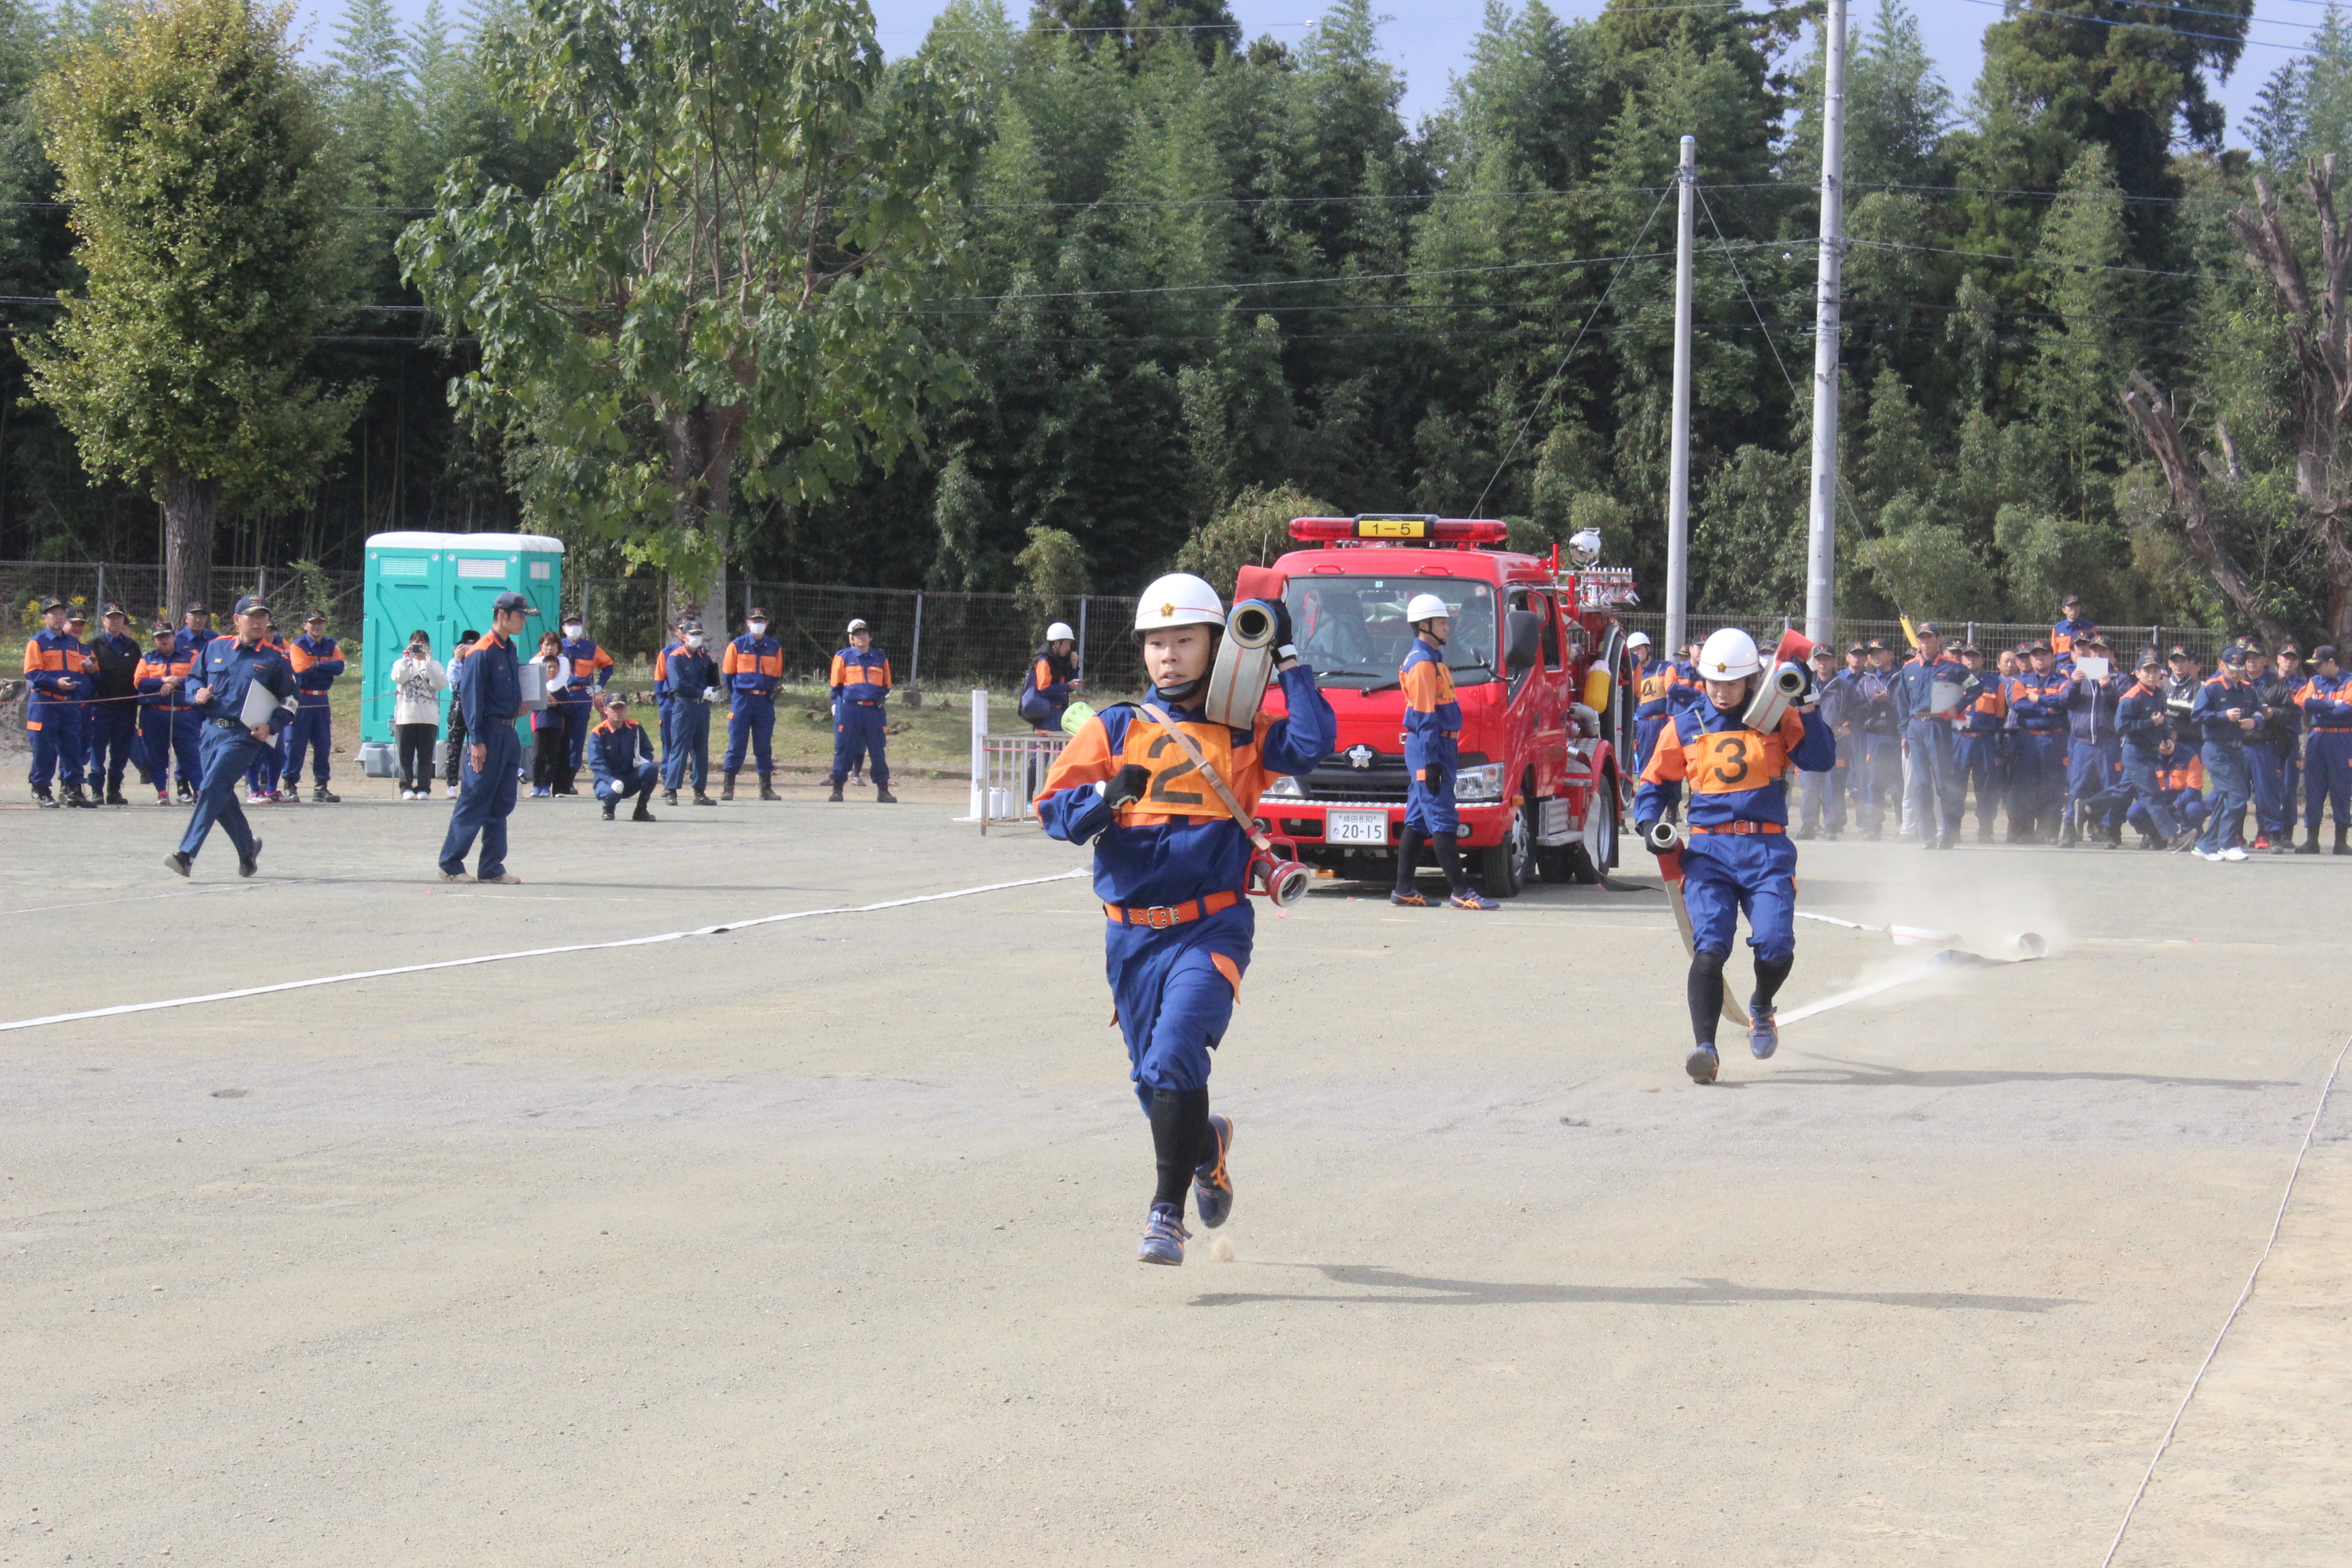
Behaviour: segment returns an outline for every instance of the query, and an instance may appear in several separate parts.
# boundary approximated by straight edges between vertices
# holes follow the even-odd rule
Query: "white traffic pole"
[[[984,688],[971,690],[971,794],[970,820],[983,821],[986,805],[985,745],[989,719],[989,693]]]
[[[1689,467],[1692,307],[1695,218],[1696,140],[1685,134],[1680,142],[1677,244],[1675,273],[1667,567],[1664,637],[1669,658],[1676,658],[1685,641],[1688,582]]]
[[[1824,100],[1806,601],[1806,636],[1816,643],[1828,642],[1834,635],[1835,549],[1839,426],[1843,237],[1843,164],[1846,113],[1847,0],[1826,0]]]

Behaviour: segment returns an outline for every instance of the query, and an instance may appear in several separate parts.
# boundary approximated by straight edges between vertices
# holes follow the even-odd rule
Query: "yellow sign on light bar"
[[[1427,536],[1426,522],[1422,518],[1408,519],[1372,519],[1360,520],[1355,527],[1359,538],[1397,539],[1420,539]]]

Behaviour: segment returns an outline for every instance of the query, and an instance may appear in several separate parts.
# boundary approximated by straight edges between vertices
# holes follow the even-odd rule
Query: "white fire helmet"
[[[1430,618],[1450,618],[1451,611],[1444,599],[1435,594],[1424,592],[1414,595],[1408,604],[1406,614],[1407,623],[1416,625]]]
[[[1056,621],[1046,627],[1045,639],[1048,643],[1066,640],[1076,642],[1076,632],[1066,623]]]
[[[1733,680],[1759,673],[1762,667],[1756,642],[1748,633],[1736,627],[1727,627],[1713,633],[1705,642],[1698,659],[1698,673],[1703,679]]]
[[[1652,646],[1652,640],[1645,632],[1635,631],[1627,638],[1625,646],[1629,648],[1639,647],[1647,647]]]
[[[1180,573],[1164,575],[1149,584],[1139,600],[1134,629],[1139,632],[1209,624],[1221,629],[1225,626],[1224,611],[1218,595],[1205,580],[1194,574]]]

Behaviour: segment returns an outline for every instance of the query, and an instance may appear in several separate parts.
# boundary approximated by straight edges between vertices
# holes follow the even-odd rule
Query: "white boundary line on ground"
[[[842,906],[782,913],[690,930],[625,939],[488,954],[319,977],[164,1000],[121,1005],[103,1008],[0,1023],[2,1032],[251,997],[331,984],[521,959],[648,945],[692,937],[713,935],[775,923],[827,916],[877,911],[1019,888],[1048,884],[1089,875],[1091,868],[1081,868],[1051,876],[983,885],[856,906]]]
[[[2205,1374],[2216,1358],[2224,1338],[2252,1295],[2261,1271],[2273,1249],[2299,1174],[2347,1052],[2352,1052],[2352,1038],[2340,1050],[2323,1086],[2295,1158],[2266,1240],[2245,1283],[2188,1388],[2126,1508],[2113,1542],[2102,1560],[2101,1568],[2111,1568],[2138,1507]]]

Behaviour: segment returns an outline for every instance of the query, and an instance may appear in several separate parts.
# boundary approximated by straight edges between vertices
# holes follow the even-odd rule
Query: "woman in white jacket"
[[[446,667],[432,656],[428,634],[421,629],[414,632],[407,647],[390,668],[394,702],[394,719],[397,736],[401,799],[428,799],[433,777],[433,758],[441,714],[441,694],[451,685]]]

